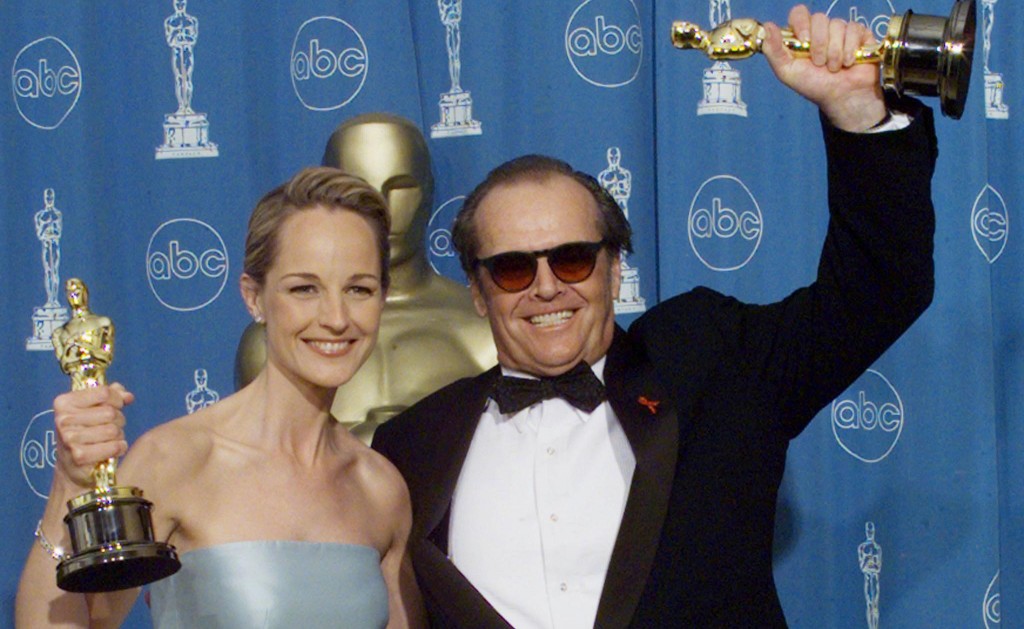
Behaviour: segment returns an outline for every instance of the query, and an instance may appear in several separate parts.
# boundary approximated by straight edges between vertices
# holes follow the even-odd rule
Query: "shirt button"
[[[554,455],[556,451],[553,447],[548,447],[546,451],[547,454],[550,455]]]
[[[554,513],[553,512],[550,516],[550,521],[555,522],[559,521],[558,520],[558,515]]]
[[[567,584],[563,582],[564,583],[561,583],[559,587],[562,592],[566,592],[568,588]]]

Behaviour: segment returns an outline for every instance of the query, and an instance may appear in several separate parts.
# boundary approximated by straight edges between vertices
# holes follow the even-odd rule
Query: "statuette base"
[[[1002,74],[996,73],[987,73],[984,78],[985,88],[986,112],[986,118],[993,119],[1009,119],[1009,108],[1003,99],[1004,85]]]
[[[44,306],[33,309],[32,321],[34,333],[32,337],[26,338],[26,350],[53,352],[52,333],[69,320],[69,312],[67,308],[60,306]]]
[[[82,593],[114,591],[136,587],[167,577],[179,570],[181,565],[173,546],[154,540],[150,509],[153,505],[142,497],[142,491],[134,487],[111,487],[107,489],[90,491],[68,502],[69,511],[64,520],[70,532],[72,551],[57,567],[57,585],[63,590]]]
[[[439,102],[441,121],[431,126],[431,137],[435,138],[444,137],[450,137],[482,134],[482,124],[472,118],[472,100],[468,91],[443,93]]]
[[[217,157],[219,152],[216,144],[209,142],[209,123],[204,113],[170,113],[165,116],[164,128],[165,140],[164,144],[156,149],[156,159],[192,158],[203,157]]]

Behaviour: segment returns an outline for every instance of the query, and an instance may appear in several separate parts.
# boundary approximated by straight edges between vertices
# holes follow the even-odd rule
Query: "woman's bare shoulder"
[[[211,406],[202,411],[167,421],[150,429],[135,440],[118,469],[124,471],[125,480],[138,479],[140,483],[145,482],[148,491],[157,491],[164,482],[182,484],[209,459],[214,443],[213,436],[218,414]]]
[[[397,511],[402,512],[409,508],[410,501],[409,494],[406,484],[400,472],[386,457],[362,443],[359,439],[353,437],[351,447],[356,460],[355,471],[366,493],[377,506],[377,508],[389,512]]]

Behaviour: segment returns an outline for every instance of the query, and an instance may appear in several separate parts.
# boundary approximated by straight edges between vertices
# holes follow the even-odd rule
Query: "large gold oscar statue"
[[[341,124],[329,138],[322,163],[364,178],[387,198],[392,213],[391,246],[391,284],[382,317],[378,343],[366,364],[338,391],[332,411],[337,419],[368,444],[377,426],[435,390],[459,378],[476,374],[496,364],[496,353],[488,323],[475,311],[468,288],[435,273],[427,260],[425,233],[433,205],[433,181],[429,152],[421,130],[409,120],[392,114],[374,113],[357,116]],[[244,331],[236,357],[236,387],[250,383],[266,361],[263,326],[253,323]]]

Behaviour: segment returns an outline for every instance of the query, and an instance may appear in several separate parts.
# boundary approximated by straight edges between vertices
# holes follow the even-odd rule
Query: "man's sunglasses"
[[[538,258],[546,257],[553,274],[563,282],[571,284],[584,281],[591,275],[596,265],[597,254],[607,244],[603,240],[598,242],[570,242],[548,249],[528,252],[520,251],[507,252],[477,260],[475,264],[485,267],[496,285],[507,292],[518,292],[527,288],[535,281],[538,265]]]

